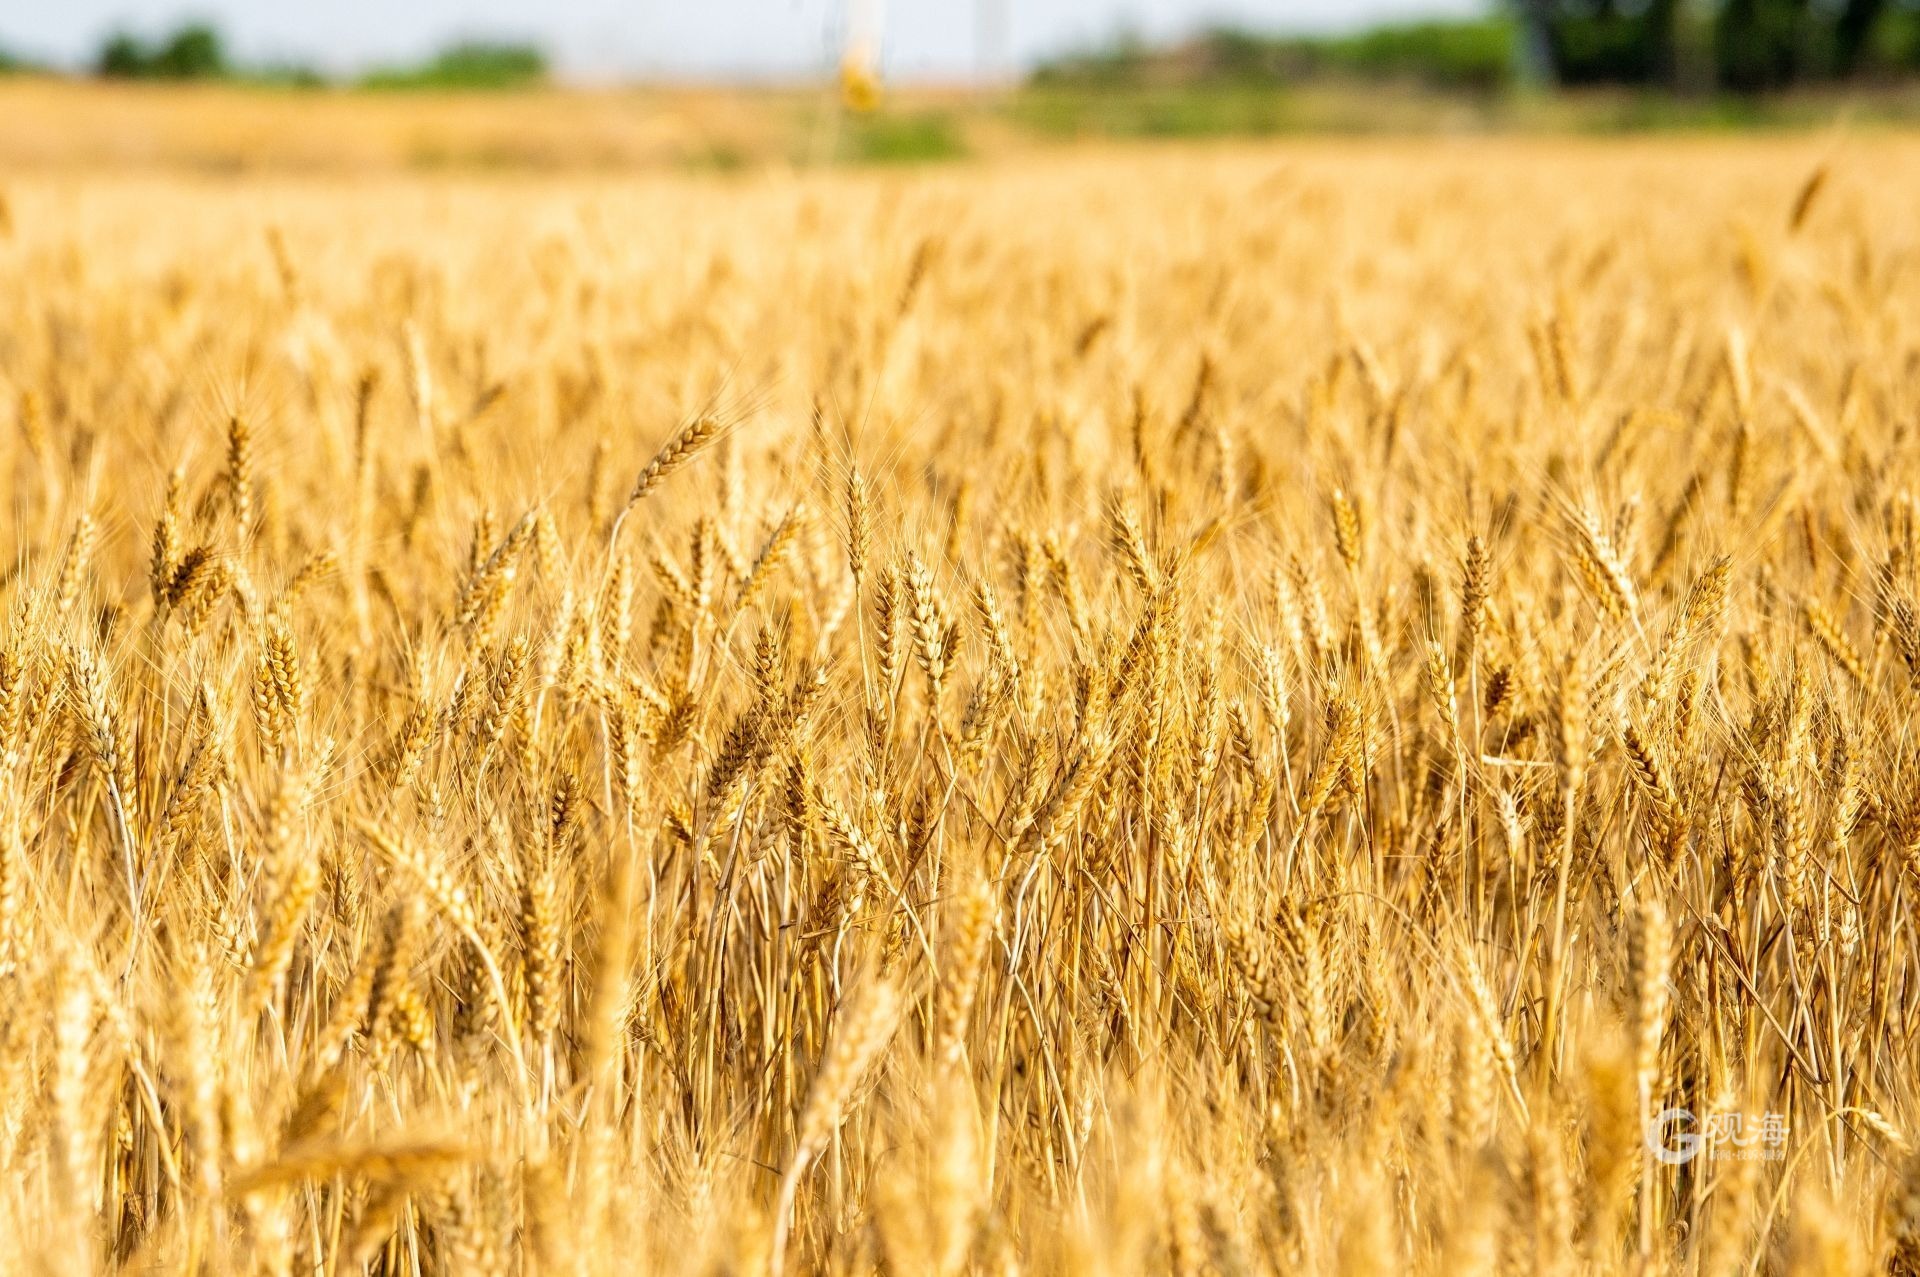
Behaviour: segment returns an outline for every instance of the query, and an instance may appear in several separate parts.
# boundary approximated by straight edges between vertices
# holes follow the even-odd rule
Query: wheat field
[[[1376,143],[1067,152],[907,173],[243,176],[127,171],[16,173],[0,205],[0,533],[0,1270],[9,1273],[1909,1273],[1920,1271],[1920,968],[1913,919],[1920,854],[1920,439],[1920,146],[1876,137]]]

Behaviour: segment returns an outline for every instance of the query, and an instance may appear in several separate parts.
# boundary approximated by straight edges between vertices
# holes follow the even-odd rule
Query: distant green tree
[[[1886,15],[1887,6],[1884,0],[1848,0],[1834,24],[1834,68],[1836,75],[1850,76],[1861,68],[1869,51],[1875,31]]]
[[[1103,50],[1075,55],[1039,66],[1032,79],[1036,86],[1075,85],[1092,88],[1129,89],[1194,85],[1251,89],[1328,76],[1354,79],[1416,81],[1443,88],[1492,90],[1510,83],[1514,68],[1515,25],[1498,16],[1486,19],[1418,22],[1381,26],[1335,36],[1274,36],[1234,27],[1215,28],[1178,47],[1155,50],[1129,38]]]
[[[1442,88],[1490,90],[1505,86],[1513,77],[1516,34],[1512,23],[1498,18],[1475,21],[1431,21],[1383,26],[1310,44],[1320,61],[1363,77],[1417,79]]]
[[[1862,66],[1878,72],[1920,71],[1920,9],[1903,6],[1883,15],[1870,34],[1862,54]]]
[[[1920,0],[1505,0],[1505,10],[1485,19],[1397,23],[1332,36],[1276,36],[1239,28],[1216,28],[1180,45],[1155,48],[1131,38],[1044,64],[1033,75],[1034,86],[1124,90],[1174,89],[1199,85],[1249,91],[1328,75],[1359,80],[1407,80],[1450,89],[1498,90],[1516,79],[1563,85],[1626,85],[1650,91],[1757,93],[1848,77],[1920,71]]]
[[[127,32],[116,32],[106,39],[96,60],[96,69],[100,75],[110,78],[142,78],[148,74],[149,55],[143,43]]]
[[[1676,0],[1651,0],[1638,4],[1625,4],[1617,0],[1534,0],[1523,5],[1523,18],[1534,43],[1543,51],[1553,79],[1562,84],[1622,83],[1639,85],[1670,80],[1674,63]]]
[[[189,80],[223,78],[229,71],[222,38],[214,28],[205,24],[193,23],[178,28],[152,56],[150,73],[156,78]]]
[[[1638,84],[1683,88],[1715,86],[1738,92],[1761,92],[1819,80],[1848,77],[1888,60],[1887,50],[1900,44],[1898,32],[1914,20],[1914,0],[1509,0],[1523,27],[1523,44],[1541,77],[1563,84]]]
[[[543,52],[532,45],[479,42],[467,42],[452,46],[437,56],[429,66],[429,75],[447,83],[478,87],[504,88],[542,80],[547,75],[547,61]]]
[[[1805,54],[1811,23],[1806,0],[1727,0],[1720,12],[1715,33],[1715,51],[1720,86],[1740,92],[1753,92],[1782,88],[1794,83],[1809,67]]]
[[[483,41],[466,41],[448,47],[426,62],[415,67],[387,68],[366,76],[363,83],[371,88],[510,89],[540,83],[547,78],[548,66],[544,52],[534,45]]]
[[[222,39],[217,30],[203,23],[190,23],[179,28],[157,46],[149,46],[130,33],[117,31],[105,41],[96,60],[98,74],[112,78],[193,80],[223,78],[230,74]]]

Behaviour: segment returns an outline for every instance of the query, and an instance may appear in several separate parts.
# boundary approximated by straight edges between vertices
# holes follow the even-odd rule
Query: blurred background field
[[[879,20],[845,15],[823,33],[820,57],[739,74],[651,73],[587,76],[534,38],[454,35],[410,59],[366,58],[348,67],[250,51],[210,19],[108,25],[93,44],[58,58],[32,52],[32,20],[0,20],[0,166],[11,169],[177,166],[206,171],[494,168],[729,171],[757,167],[942,162],[1002,156],[1070,143],[1334,134],[1609,133],[1649,130],[1908,126],[1920,118],[1920,5],[1877,0],[1654,0],[1527,0],[1455,15],[1289,28],[1285,3],[1264,24],[1215,22],[1197,7],[1190,23],[1151,38],[1127,28],[1015,60],[985,55],[967,71],[899,70]]]
[[[1144,87],[1124,91],[1046,86],[997,91],[933,87],[902,87],[869,113],[847,112],[830,92],[802,87],[523,88],[502,92],[436,90],[402,94],[355,90],[298,91],[239,84],[153,85],[18,77],[0,80],[0,169],[19,171],[175,168],[203,171],[481,170],[726,172],[823,164],[888,165],[982,161],[1086,143],[1163,143],[1324,135],[1616,134],[1655,131],[1848,128],[1869,131],[1906,127],[1920,118],[1920,91],[1902,88],[1851,94],[1819,89],[1759,99],[1679,100],[1619,90],[1473,97],[1403,85],[1376,89],[1334,83],[1271,91],[1234,87]]]

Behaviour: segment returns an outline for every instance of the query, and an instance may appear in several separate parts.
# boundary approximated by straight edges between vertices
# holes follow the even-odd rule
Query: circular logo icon
[[[1644,1138],[1645,1146],[1656,1160],[1666,1165],[1682,1165],[1698,1157],[1704,1138],[1690,1129],[1696,1124],[1692,1111],[1682,1108],[1673,1108],[1661,1111],[1646,1123]]]

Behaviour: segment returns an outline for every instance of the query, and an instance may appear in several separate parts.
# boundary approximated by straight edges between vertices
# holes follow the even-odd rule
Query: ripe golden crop
[[[1920,1269],[1915,873],[1920,864],[1919,567],[1920,163],[1903,139],[1755,141],[1367,143],[1077,152],[902,174],[269,176],[45,172],[9,182],[0,232],[0,464],[8,479],[0,642],[0,1272],[1913,1272]]]

